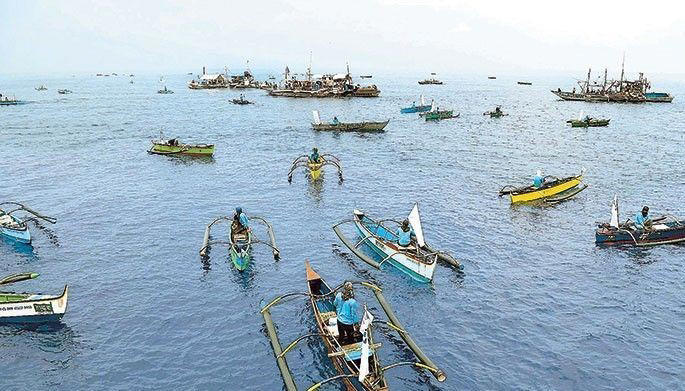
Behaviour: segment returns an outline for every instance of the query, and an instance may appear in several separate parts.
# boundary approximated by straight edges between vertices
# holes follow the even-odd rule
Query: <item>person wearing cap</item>
[[[398,238],[398,245],[406,247],[410,245],[412,236],[414,233],[413,229],[409,223],[408,219],[405,219],[400,227],[397,228],[396,234]]]
[[[537,170],[537,171],[536,175],[533,180],[533,186],[536,188],[541,188],[544,182],[544,178],[542,176],[541,170]]]
[[[349,282],[345,282],[342,292],[337,293],[334,301],[334,305],[336,310],[338,331],[339,335],[338,338],[341,345],[345,345],[354,343],[354,333],[355,325],[360,322],[359,309],[359,304],[354,298],[354,293],[352,284]]]
[[[318,148],[314,147],[313,149],[312,147],[312,152],[309,156],[309,162],[314,163],[319,163],[320,161],[320,156],[318,152]]]
[[[648,206],[644,206],[641,212],[637,213],[635,219],[635,224],[636,228],[641,229],[649,229],[651,226],[651,222],[652,222],[649,215],[649,208]]]
[[[233,221],[232,225],[235,226],[236,231],[244,231],[249,229],[249,220],[247,216],[242,212],[242,208],[240,207],[236,207],[235,212],[233,217]]]

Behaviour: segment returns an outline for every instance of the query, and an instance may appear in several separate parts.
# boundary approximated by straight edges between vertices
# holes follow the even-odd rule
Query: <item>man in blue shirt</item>
[[[534,176],[533,185],[536,188],[540,188],[543,184],[544,183],[544,179],[541,174],[541,170],[538,170],[535,177]]]
[[[647,229],[651,228],[651,220],[649,214],[649,210],[648,206],[644,206],[641,212],[636,214],[635,220],[635,224],[636,228],[641,229]]]
[[[249,228],[249,220],[247,216],[242,212],[242,207],[236,207],[232,225],[233,225],[236,232],[243,231],[247,231]]]
[[[359,309],[359,305],[354,298],[354,293],[352,285],[350,282],[345,282],[342,292],[337,293],[334,301],[334,305],[336,309],[338,330],[339,335],[338,339],[341,345],[345,345],[354,343],[354,329],[356,324],[360,322]]]
[[[411,242],[411,238],[414,233],[412,228],[409,223],[408,219],[405,219],[400,227],[397,228],[396,234],[398,237],[398,244],[405,247],[409,246]]]
[[[318,148],[314,147],[312,150],[312,152],[309,157],[309,161],[312,163],[319,163],[320,157],[320,156],[318,152]]]
[[[339,119],[338,121],[337,116],[334,116],[334,118],[332,122],[333,125],[338,125],[339,123]]]

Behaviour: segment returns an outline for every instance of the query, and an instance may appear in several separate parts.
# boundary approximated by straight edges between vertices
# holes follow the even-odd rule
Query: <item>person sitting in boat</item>
[[[170,146],[178,146],[178,140],[176,139],[170,139],[167,144]]]
[[[314,163],[319,163],[321,158],[318,152],[318,148],[314,147],[312,150],[312,152],[309,156],[309,162]]]
[[[235,212],[233,217],[233,221],[232,225],[236,231],[245,231],[249,230],[249,220],[247,216],[242,212],[242,207],[236,207]]]
[[[497,114],[501,114],[502,113],[500,105],[499,107],[498,105],[495,109],[495,113]]]
[[[336,310],[338,331],[339,335],[338,338],[340,345],[347,345],[355,342],[354,339],[355,325],[360,322],[359,309],[360,307],[358,303],[354,298],[354,293],[352,284],[349,282],[345,282],[342,292],[337,293],[334,301],[334,305]]]
[[[542,175],[541,170],[538,170],[533,180],[533,186],[536,188],[541,188],[544,182],[544,178]]]
[[[340,123],[338,119],[337,120],[337,116],[334,116],[334,118],[332,122],[333,125],[338,125]]]
[[[408,219],[405,219],[400,227],[397,228],[396,234],[398,238],[398,244],[401,246],[406,247],[410,245],[414,232],[412,228],[409,223]]]
[[[647,230],[651,228],[652,222],[649,215],[649,208],[648,206],[644,206],[641,212],[637,213],[635,219],[635,224],[636,228],[641,229]]]

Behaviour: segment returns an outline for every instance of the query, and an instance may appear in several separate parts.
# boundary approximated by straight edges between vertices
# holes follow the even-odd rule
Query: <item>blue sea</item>
[[[404,365],[386,372],[392,390],[685,390],[685,246],[669,245],[651,248],[599,248],[594,245],[595,222],[610,220],[610,200],[618,194],[622,221],[649,204],[653,215],[667,213],[684,217],[685,174],[683,167],[685,84],[671,80],[653,80],[653,87],[676,95],[672,104],[596,104],[558,101],[550,89],[571,89],[574,75],[531,79],[533,86],[519,86],[514,77],[445,77],[443,86],[418,86],[417,78],[376,75],[367,81],[382,89],[380,98],[308,100],[270,97],[260,90],[242,91],[255,105],[239,106],[229,103],[240,91],[190,90],[184,85],[192,76],[138,74],[131,85],[128,76],[0,77],[0,92],[33,103],[0,108],[1,201],[19,201],[59,221],[33,230],[32,248],[0,240],[0,275],[29,271],[40,273],[40,278],[11,286],[14,290],[56,294],[70,285],[69,309],[59,325],[37,328],[0,326],[0,390],[282,390],[283,385],[259,309],[279,294],[305,291],[305,259],[334,287],[346,280],[367,280],[379,285],[405,327],[428,356],[448,375],[441,384],[428,373]],[[376,271],[359,260],[338,240],[331,227],[361,209],[374,218],[404,218],[418,201],[427,243],[453,254],[464,265],[461,273],[439,265],[432,284],[420,284],[390,266]],[[276,262],[267,246],[255,246],[251,269],[239,274],[230,263],[227,249],[215,245],[208,260],[199,258],[205,225],[217,216],[230,215],[236,206],[271,221],[282,258]],[[585,171],[588,188],[573,199],[555,206],[514,206],[496,194],[504,184],[527,185],[538,168],[546,175],[565,176]],[[286,356],[300,390],[336,374],[319,339],[309,338]],[[316,329],[308,301],[297,296],[271,309],[283,345]],[[323,181],[311,183],[302,170],[286,181],[291,162],[314,146],[341,159],[346,180],[340,185],[334,171],[326,166]],[[213,160],[148,155],[150,141],[161,133],[182,141],[217,144]],[[325,121],[391,120],[384,134],[318,133],[311,129],[311,110],[318,110]],[[431,124],[398,110],[418,100],[420,93],[461,114],[459,118]],[[415,359],[391,329],[375,328],[382,365]],[[607,128],[572,129],[564,122],[581,114],[612,118]],[[385,318],[372,293],[358,289],[356,298],[378,318]],[[508,116],[496,120],[482,114],[500,104]],[[225,238],[226,230],[216,227],[214,239]],[[256,225],[256,236],[267,241],[266,232]],[[321,389],[342,389],[341,383],[330,383]],[[57,88],[69,88],[74,94],[58,95]],[[165,85],[176,94],[156,94]],[[48,91],[33,90],[44,83]]]

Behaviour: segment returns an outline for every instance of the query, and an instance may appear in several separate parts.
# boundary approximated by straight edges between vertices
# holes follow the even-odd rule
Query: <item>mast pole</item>
[[[624,70],[625,56],[625,51],[623,54],[622,67],[621,71],[620,82],[619,91],[622,91],[623,89]]]
[[[584,92],[589,93],[590,91],[590,82],[591,72],[591,68],[589,68],[587,77],[586,86],[586,91]]]

